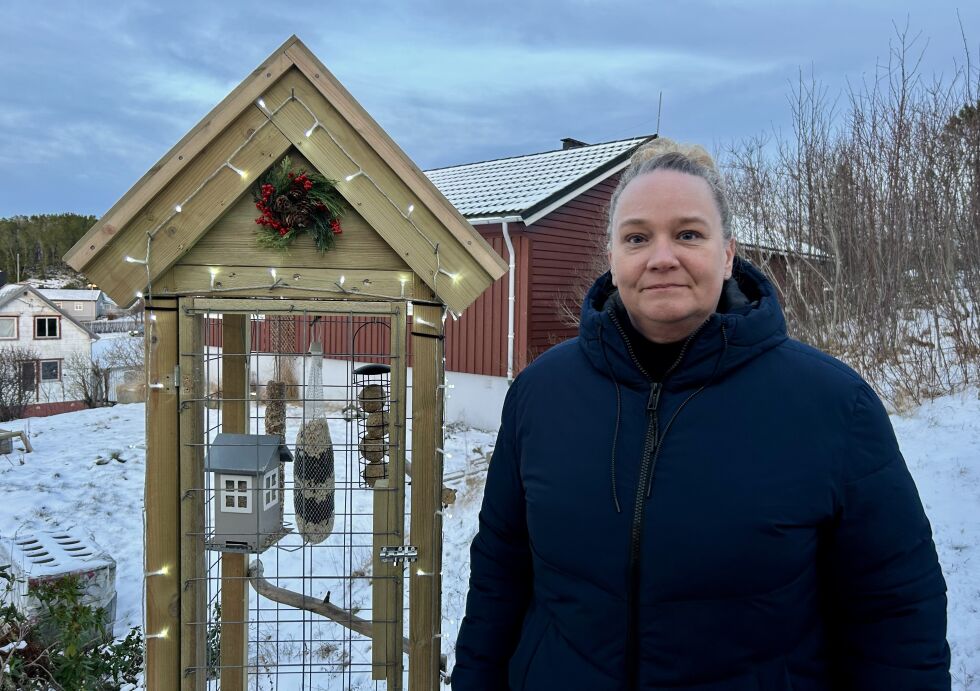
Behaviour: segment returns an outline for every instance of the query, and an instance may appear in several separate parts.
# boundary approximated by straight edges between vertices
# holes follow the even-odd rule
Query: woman
[[[730,210],[719,175],[704,150],[660,143],[637,152],[610,202],[609,273],[598,279],[584,302],[579,337],[548,350],[521,374],[508,392],[472,552],[470,591],[456,650],[453,689],[603,690],[624,689],[726,690],[950,689],[945,587],[926,517],[880,400],[857,374],[828,355],[788,338],[773,286],[751,265],[735,257]]]

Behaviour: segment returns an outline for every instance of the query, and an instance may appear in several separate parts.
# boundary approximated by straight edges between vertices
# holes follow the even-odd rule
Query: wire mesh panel
[[[406,353],[404,304],[304,301],[302,311],[280,301],[208,300],[194,305],[203,320],[203,342],[199,352],[182,352],[182,364],[193,360],[198,383],[202,435],[184,439],[192,426],[182,427],[181,446],[197,448],[204,462],[203,484],[192,491],[203,515],[203,528],[196,537],[205,552],[201,587],[206,615],[190,624],[207,643],[200,668],[186,671],[206,680],[207,688],[225,688],[231,671],[240,672],[243,686],[252,689],[402,689],[405,662],[403,564],[405,500]],[[232,318],[244,325],[241,342],[227,341]],[[241,649],[232,631],[242,630],[247,645]]]

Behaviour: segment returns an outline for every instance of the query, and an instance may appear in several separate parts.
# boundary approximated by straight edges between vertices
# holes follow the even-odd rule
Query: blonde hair
[[[612,232],[612,220],[621,195],[630,182],[641,175],[647,174],[657,170],[671,170],[699,177],[707,183],[711,191],[721,218],[723,237],[727,241],[733,237],[732,228],[731,210],[725,184],[710,154],[702,146],[678,143],[666,138],[657,138],[641,146],[633,155],[629,165],[622,173],[618,184],[611,197],[607,215],[607,242],[611,242]]]

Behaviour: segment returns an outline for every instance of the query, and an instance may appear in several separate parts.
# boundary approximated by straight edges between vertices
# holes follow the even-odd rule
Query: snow
[[[142,504],[145,457],[143,404],[135,404],[4,423],[3,428],[28,430],[35,452],[0,456],[0,482],[6,487],[0,511],[0,532],[7,538],[17,531],[56,526],[82,532],[110,551],[117,561],[117,636],[142,623]],[[980,687],[980,510],[980,427],[980,390],[975,388],[931,401],[912,413],[891,418],[930,519],[949,588],[949,639],[952,651],[953,688],[962,691]],[[495,433],[452,425],[446,434],[446,483],[458,491],[456,502],[445,513],[443,576],[443,650],[452,669],[454,643],[464,608],[469,558],[469,544],[475,534],[488,453],[492,449]],[[304,660],[307,670],[343,663],[342,652],[324,645],[316,652],[298,644],[305,632],[323,640],[339,637],[337,624],[263,601],[280,619],[293,619],[274,632],[269,621],[256,625],[260,638],[276,633],[290,645],[263,643],[254,651],[270,668],[260,688],[299,688],[302,679],[284,673],[277,678],[270,665],[275,658],[285,669]],[[324,597],[301,578],[312,566],[309,548],[289,552],[273,549],[262,555],[266,575],[279,585]],[[317,558],[316,569],[347,573],[369,561],[369,548],[356,548],[354,556]],[[348,584],[333,588],[331,602],[363,604],[370,598],[369,580],[344,579]],[[336,449],[346,444],[350,427],[343,419],[331,420],[331,431]],[[325,688],[374,688],[374,683],[356,674]],[[298,430],[301,412],[291,408],[286,438],[292,443]],[[369,509],[370,492],[352,493],[354,513]],[[353,648],[353,666],[369,661],[367,647]],[[339,485],[351,472],[340,455],[336,464]],[[300,544],[295,532],[283,539],[283,546]],[[344,510],[346,500],[338,490],[338,511]],[[212,411],[208,427],[214,426],[216,413]],[[326,683],[325,677],[315,676],[316,684]],[[287,498],[287,520],[292,506]]]

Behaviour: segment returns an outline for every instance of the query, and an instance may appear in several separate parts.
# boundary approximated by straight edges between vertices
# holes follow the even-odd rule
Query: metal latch
[[[416,547],[411,545],[402,545],[400,546],[385,546],[381,547],[379,556],[382,563],[393,564],[397,564],[404,561],[410,563],[418,560],[418,551]]]

